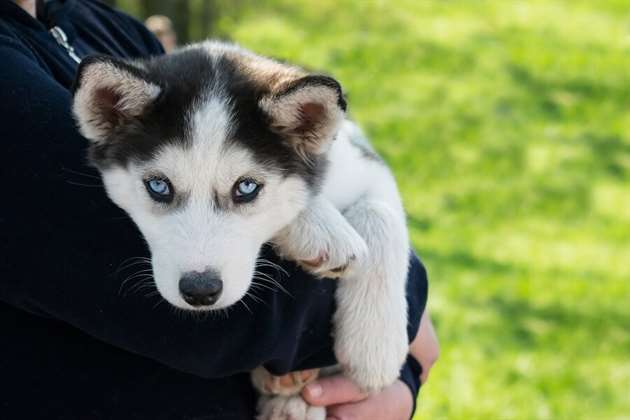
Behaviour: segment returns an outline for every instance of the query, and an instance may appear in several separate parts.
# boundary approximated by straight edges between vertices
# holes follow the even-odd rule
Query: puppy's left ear
[[[345,116],[346,104],[340,84],[334,79],[330,77],[317,75],[310,75],[291,82],[281,88],[279,92],[265,97],[260,102],[260,106],[270,119],[270,128],[285,138],[301,155],[305,156],[324,153],[329,148],[334,136]]]
[[[116,141],[115,135],[118,129],[127,125],[141,117],[160,95],[162,88],[150,80],[142,69],[130,63],[113,57],[103,56],[92,56],[83,60],[78,69],[73,89],[74,98],[73,103],[73,112],[81,133],[94,144],[101,145],[108,145]]]

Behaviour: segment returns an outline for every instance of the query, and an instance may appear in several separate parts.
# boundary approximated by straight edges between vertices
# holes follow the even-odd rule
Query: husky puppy
[[[101,56],[87,58],[81,63],[75,84],[73,111],[82,134],[90,141],[89,159],[100,171],[108,196],[132,217],[150,247],[154,280],[160,295],[174,306],[196,312],[226,308],[242,299],[250,287],[261,245],[271,241],[283,257],[300,262],[309,271],[321,277],[340,277],[336,296],[338,309],[334,316],[335,353],[344,373],[366,391],[375,391],[395,382],[408,351],[407,312],[405,293],[409,246],[404,212],[394,178],[354,123],[345,118],[346,102],[338,81],[256,55],[234,45],[209,41],[184,48],[172,54],[139,61],[127,61]],[[262,419],[324,419],[324,410],[306,405],[295,389],[292,395],[277,395],[264,398],[260,408]],[[260,377],[254,374],[254,382],[260,386]]]

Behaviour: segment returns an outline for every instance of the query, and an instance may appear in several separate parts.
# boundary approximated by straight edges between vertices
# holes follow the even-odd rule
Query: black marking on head
[[[245,60],[240,60],[238,53],[209,52],[203,45],[187,48],[174,53],[137,62],[125,62],[107,57],[87,58],[81,66],[75,86],[75,91],[81,88],[84,67],[97,60],[106,60],[124,69],[134,76],[160,86],[161,90],[158,98],[139,115],[116,125],[104,141],[95,142],[91,145],[89,153],[90,161],[101,170],[115,165],[125,166],[132,161],[148,161],[155,157],[158,151],[166,145],[176,144],[186,149],[192,144],[191,116],[215,95],[226,97],[231,107],[232,119],[234,124],[228,145],[237,145],[250,151],[257,162],[286,176],[297,175],[304,179],[313,190],[317,191],[328,162],[326,154],[314,154],[304,159],[285,137],[271,128],[272,122],[269,115],[261,109],[260,100],[271,95],[287,96],[302,88],[316,85],[329,87],[337,93],[337,106],[345,111],[346,103],[338,82],[327,76],[296,76],[294,81],[284,85],[282,93],[273,90],[278,88],[252,72]],[[319,110],[307,107],[304,111],[305,125],[309,124]]]
[[[265,96],[270,94],[270,87],[251,79],[239,69],[241,64],[230,58],[224,57],[216,62],[221,68],[221,73],[228,76],[225,85],[227,92],[232,104],[233,120],[235,124],[231,143],[244,147],[250,151],[256,161],[271,169],[275,168],[286,176],[297,175],[304,179],[308,185],[316,189],[327,166],[327,159],[323,156],[313,156],[310,162],[304,161],[287,140],[270,128],[271,122],[268,115],[259,107],[260,100]]]

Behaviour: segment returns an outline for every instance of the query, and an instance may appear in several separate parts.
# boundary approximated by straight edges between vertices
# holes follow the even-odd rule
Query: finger
[[[407,420],[411,417],[413,404],[411,393],[406,385],[399,381],[381,392],[370,396],[364,400],[358,402],[343,404],[327,407],[327,420]]]
[[[337,404],[354,402],[362,400],[366,398],[366,394],[362,392],[352,381],[340,375],[320,379],[306,386],[302,393],[303,398],[311,405],[320,406],[327,406]]]

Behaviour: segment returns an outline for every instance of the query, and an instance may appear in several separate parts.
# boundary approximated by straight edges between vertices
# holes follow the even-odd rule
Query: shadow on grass
[[[550,120],[571,122],[575,120],[575,115],[565,115],[565,107],[558,98],[567,95],[576,103],[590,103],[590,106],[598,106],[600,102],[611,101],[618,105],[618,109],[624,109],[630,100],[630,90],[628,86],[590,80],[582,78],[555,79],[533,74],[530,70],[522,66],[512,64],[507,66],[507,71],[516,85],[525,90],[544,118]],[[593,166],[607,175],[620,179],[628,179],[628,171],[625,163],[630,156],[630,144],[618,135],[609,132],[610,127],[601,126],[602,132],[593,132],[587,131],[580,133],[573,139],[564,139],[569,143],[586,146],[590,152],[585,158],[591,164],[591,168],[583,168],[592,171]],[[582,118],[588,118],[586,113]],[[572,170],[580,168],[567,168]]]
[[[427,231],[431,228],[431,224],[430,219],[426,218],[421,218],[408,214],[407,217],[407,221],[410,228],[415,229],[422,231]]]
[[[628,178],[628,171],[625,162],[630,159],[630,144],[624,142],[621,137],[614,135],[599,134],[587,132],[582,135],[577,139],[578,143],[586,145],[590,150],[590,157],[598,163],[598,166],[602,167],[607,174],[621,180]]]
[[[550,116],[558,115],[555,103],[552,98],[554,93],[563,92],[570,93],[580,99],[587,100],[612,100],[622,105],[626,104],[630,98],[630,91],[627,86],[619,86],[605,83],[601,81],[596,82],[582,78],[571,78],[559,80],[547,79],[543,77],[534,75],[530,70],[522,66],[513,64],[507,65],[507,71],[516,84],[531,93],[533,98],[538,98],[542,101],[543,109],[550,111]]]
[[[589,282],[589,287],[597,287],[608,278],[601,273],[575,272],[556,269],[536,271],[525,267],[493,261],[463,252],[444,254],[427,249],[420,249],[419,254],[426,261],[459,273],[466,271],[478,273],[482,279],[472,286],[478,290],[462,291],[454,304],[463,307],[472,318],[466,321],[468,330],[463,336],[486,337],[478,341],[484,342],[484,352],[491,355],[507,349],[521,350],[535,348],[556,351],[552,345],[559,333],[563,335],[581,332],[594,343],[609,343],[613,334],[620,349],[630,345],[630,333],[626,333],[630,315],[620,307],[608,305],[599,298],[584,293],[583,297],[568,296],[564,299],[559,289],[554,289],[554,279],[565,282]],[[521,284],[534,276],[544,276],[543,281],[532,279],[526,295],[519,297],[513,293],[512,287],[516,287],[515,278]],[[479,293],[479,288],[484,288],[484,277],[488,278],[487,293]],[[594,344],[591,350],[598,346]]]
[[[512,320],[523,320],[531,318],[562,327],[574,327],[573,332],[577,329],[585,329],[592,332],[593,338],[602,334],[604,328],[613,328],[626,329],[628,322],[628,316],[617,311],[602,306],[595,308],[586,302],[582,305],[578,304],[575,308],[569,308],[559,302],[542,305],[535,305],[524,299],[517,299],[495,296],[488,300],[487,305],[501,317]]]
[[[526,274],[528,270],[512,264],[507,264],[491,260],[491,259],[477,257],[469,253],[461,251],[456,251],[448,254],[440,253],[430,249],[420,248],[418,252],[421,258],[434,262],[436,265],[444,267],[460,267],[468,270],[480,272],[487,274]]]

